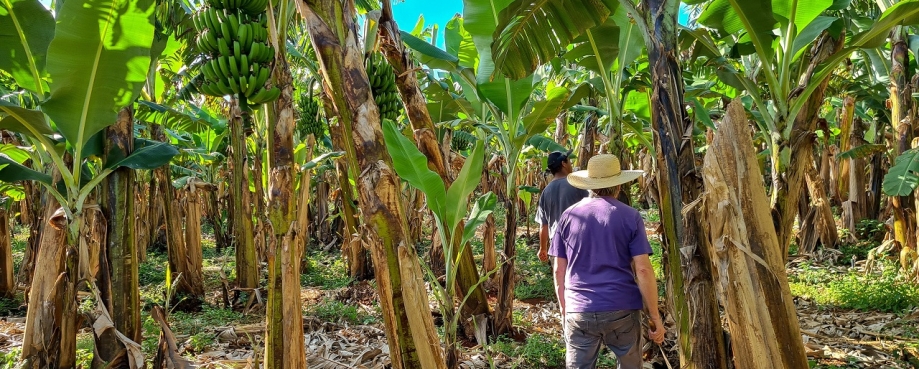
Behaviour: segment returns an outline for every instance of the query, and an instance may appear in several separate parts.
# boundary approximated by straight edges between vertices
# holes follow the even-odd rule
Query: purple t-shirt
[[[639,310],[643,308],[643,301],[630,264],[634,256],[653,253],[645,232],[644,223],[638,211],[612,198],[586,198],[572,206],[564,212],[558,222],[555,235],[551,241],[549,255],[567,260],[565,287],[566,312],[599,312],[619,310]]]

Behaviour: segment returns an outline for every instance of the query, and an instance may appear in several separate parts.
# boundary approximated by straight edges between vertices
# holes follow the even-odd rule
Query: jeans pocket
[[[630,333],[638,324],[638,319],[636,319],[637,314],[631,313],[624,316],[622,316],[608,322],[606,325],[609,331],[615,332],[619,335]]]

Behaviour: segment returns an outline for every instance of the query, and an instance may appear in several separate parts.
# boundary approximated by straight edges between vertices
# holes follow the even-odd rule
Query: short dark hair
[[[566,157],[557,162],[558,163],[553,163],[554,165],[548,167],[548,171],[553,175],[561,171],[563,167],[563,164],[569,162],[567,157]]]
[[[620,188],[617,184],[617,186],[604,188],[596,189],[591,190],[595,196],[600,197],[613,197],[618,195],[619,189]]]

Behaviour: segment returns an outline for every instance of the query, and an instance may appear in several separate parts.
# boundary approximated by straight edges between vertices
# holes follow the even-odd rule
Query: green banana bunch
[[[235,95],[254,104],[260,104],[277,99],[280,94],[280,89],[266,85],[271,74],[269,66],[275,55],[275,49],[268,42],[267,16],[264,12],[267,5],[267,0],[207,0],[208,6],[201,9],[191,17],[198,34],[195,41],[200,50],[205,53],[201,69],[201,82],[196,86],[198,91],[208,95],[217,96]]]
[[[255,15],[264,13],[268,4],[268,0],[208,0],[207,4],[212,7],[220,9],[240,9],[245,11],[250,14]]]
[[[471,130],[467,128],[462,129],[453,131],[453,136],[451,141],[451,145],[454,151],[463,151],[467,150],[474,144],[477,139],[471,132]]]
[[[309,96],[305,93],[300,96],[298,103],[299,109],[298,129],[302,137],[305,137],[309,134],[313,134],[315,138],[320,138],[325,135],[326,123],[318,102],[318,98]]]
[[[395,81],[395,75],[392,66],[378,53],[372,53],[367,62],[366,69],[367,74],[370,81],[370,85],[375,102],[379,108],[380,112],[380,118],[395,121],[401,113],[402,107]]]

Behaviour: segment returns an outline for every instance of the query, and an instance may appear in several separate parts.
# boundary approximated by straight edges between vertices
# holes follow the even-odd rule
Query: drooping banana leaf
[[[884,177],[883,184],[883,192],[889,196],[907,196],[913,193],[919,183],[919,149],[912,149],[906,151],[896,158],[895,164]]]
[[[758,50],[763,50],[764,55],[771,55],[773,33],[772,31],[777,23],[773,15],[773,9],[771,0],[714,0],[706,6],[705,10],[699,15],[698,22],[708,27],[719,30],[724,34],[738,34],[747,33]]]
[[[53,179],[49,175],[33,170],[22,165],[4,154],[0,154],[0,165],[4,165],[0,171],[0,181],[7,182],[29,181],[32,180],[51,185]]]
[[[532,146],[541,151],[546,152],[560,151],[564,151],[567,149],[558,143],[554,140],[548,137],[541,135],[534,135],[526,141],[526,144]]]
[[[154,34],[153,15],[155,8],[153,0],[87,0],[64,2],[58,14],[58,22],[55,35],[48,49],[47,69],[51,79],[51,97],[43,106],[43,110],[55,123],[62,134],[78,153],[90,137],[116,121],[117,111],[133,102],[147,79],[147,72],[150,66],[150,51]]]
[[[800,33],[825,10],[833,5],[833,0],[772,0],[772,7],[775,18],[784,29],[788,24],[793,18],[796,30],[796,35]]]
[[[457,15],[447,23],[444,32],[444,36],[446,51],[450,54],[457,57],[461,66],[468,68],[475,68],[478,61],[478,52],[470,34],[465,30],[463,18]]]
[[[383,124],[384,139],[387,149],[393,160],[393,167],[398,176],[425,194],[428,205],[434,215],[441,221],[445,221],[446,192],[443,180],[428,167],[427,159],[410,140],[400,133],[394,123],[386,119]]]
[[[466,212],[469,197],[479,184],[481,180],[484,158],[484,141],[478,141],[471,153],[467,158],[461,170],[454,181],[447,190],[446,195],[446,212],[444,220],[448,227],[455,228],[459,223]]]
[[[34,137],[36,135],[50,135],[55,131],[48,125],[42,112],[23,108],[4,100],[0,100],[0,129],[12,131]]]
[[[558,56],[575,39],[587,30],[603,23],[618,6],[618,1],[568,0],[515,0],[500,12],[491,51],[497,67],[508,77],[514,79],[522,78],[532,73],[541,65]]]
[[[496,31],[501,11],[507,7],[513,0],[464,0],[464,27],[472,37],[479,55],[479,63],[476,75],[479,83],[491,81],[495,70],[495,66],[492,51],[493,36]]]
[[[150,170],[168,164],[173,157],[180,153],[173,145],[167,143],[142,139],[134,139],[135,148],[133,152],[125,157],[125,153],[116,146],[108,153],[106,167],[108,169],[114,169],[124,167],[136,170]]]
[[[0,69],[7,71],[15,79],[17,84],[27,90],[40,95],[48,90],[44,80],[47,76],[45,68],[45,63],[48,47],[55,33],[55,22],[50,11],[37,0],[0,0],[0,46]]]
[[[837,156],[837,160],[858,159],[864,158],[877,153],[883,152],[887,150],[887,146],[883,144],[864,144],[851,149],[847,151],[841,153]]]

